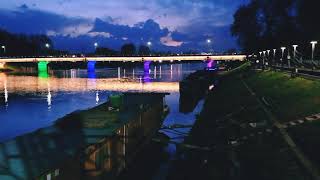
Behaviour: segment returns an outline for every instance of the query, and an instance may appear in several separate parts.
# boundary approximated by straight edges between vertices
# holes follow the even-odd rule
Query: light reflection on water
[[[54,121],[63,116],[76,110],[89,108],[105,102],[109,94],[113,92],[168,92],[172,94],[166,97],[173,102],[169,104],[170,110],[179,106],[179,81],[183,79],[186,75],[196,70],[205,68],[206,64],[202,63],[190,63],[186,64],[150,65],[147,71],[142,65],[131,67],[121,67],[97,69],[94,71],[88,71],[83,69],[61,70],[49,70],[49,74],[41,72],[37,73],[34,69],[28,69],[26,74],[20,75],[12,75],[0,74],[0,138],[0,142],[35,130],[44,127],[52,125]],[[169,115],[165,122],[171,122],[174,115]],[[179,113],[178,109],[169,112],[172,113]]]

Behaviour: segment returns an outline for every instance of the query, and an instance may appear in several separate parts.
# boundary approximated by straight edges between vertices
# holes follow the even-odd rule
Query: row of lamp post
[[[319,42],[315,41],[311,41],[310,43],[312,47],[312,51],[311,58],[312,63],[313,63],[315,54],[315,50],[316,44]],[[266,56],[266,52],[269,58],[270,56],[270,51],[272,50],[267,50],[265,51],[260,51],[259,53],[260,57],[264,57],[262,58],[263,62],[263,65],[265,65],[264,59]],[[282,47],[280,48],[281,50],[281,58],[280,60],[282,64],[282,62],[284,57],[284,53],[286,49],[286,47]],[[296,58],[297,49],[298,45],[292,45],[293,49],[293,57]],[[275,60],[275,57],[277,49],[273,49],[273,57]],[[288,61],[288,66],[290,66],[290,61]],[[289,60],[290,56],[288,53],[288,58]]]

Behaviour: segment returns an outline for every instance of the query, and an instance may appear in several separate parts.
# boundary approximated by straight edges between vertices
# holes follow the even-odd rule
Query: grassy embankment
[[[201,172],[202,178],[210,178],[225,179],[233,176],[243,179],[308,179],[311,177],[306,175],[305,171],[298,162],[279,132],[274,128],[273,123],[268,117],[266,113],[257,101],[256,97],[260,99],[264,104],[280,122],[284,122],[294,120],[319,112],[320,99],[320,82],[301,78],[292,78],[288,75],[280,72],[274,72],[270,71],[258,72],[252,71],[245,65],[235,70],[221,74],[219,86],[208,95],[203,109],[190,135],[187,140],[187,143],[203,146],[215,147],[213,151],[209,153],[197,152],[189,152],[187,158],[186,162],[180,163],[180,171],[186,174],[184,177],[194,178],[200,176],[195,172]],[[248,86],[257,94],[252,95],[243,82],[247,82]],[[255,129],[248,124],[251,123],[257,123],[258,125]],[[320,137],[315,135],[316,131],[312,131],[311,137]],[[231,141],[236,141],[237,145],[231,146]],[[320,134],[320,125],[318,133]],[[299,146],[302,143],[297,142]]]

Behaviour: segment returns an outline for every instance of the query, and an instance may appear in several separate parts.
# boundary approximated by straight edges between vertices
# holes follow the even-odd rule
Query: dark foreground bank
[[[262,179],[315,179],[319,178],[318,167],[319,157],[316,153],[320,146],[316,139],[320,137],[318,122],[305,120],[308,116],[319,113],[320,101],[318,101],[320,94],[320,82],[297,77],[293,78],[289,75],[281,72],[265,71],[256,71],[246,65],[227,73],[220,73],[219,85],[210,91],[206,98],[205,105],[185,143],[200,148],[196,149],[181,148],[181,154],[170,174],[169,179],[236,179],[251,180]],[[300,125],[289,127],[292,122],[298,124],[299,119],[304,121]],[[313,145],[317,149],[312,149]]]

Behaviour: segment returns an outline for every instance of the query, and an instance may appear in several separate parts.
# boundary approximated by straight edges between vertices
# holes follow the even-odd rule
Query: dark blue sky
[[[196,50],[208,50],[205,39],[209,38],[213,41],[212,46],[217,51],[222,51],[227,49],[236,47],[236,41],[230,36],[229,27],[233,20],[233,14],[240,5],[246,3],[248,0],[10,0],[10,1],[0,1],[0,28],[13,32],[35,34],[41,33],[49,35],[53,40],[56,48],[78,51],[87,51],[92,50],[94,42],[98,42],[100,46],[106,46],[117,49],[124,43],[132,42],[138,45],[151,41],[154,49],[165,50],[172,50],[174,51],[191,49]]]

